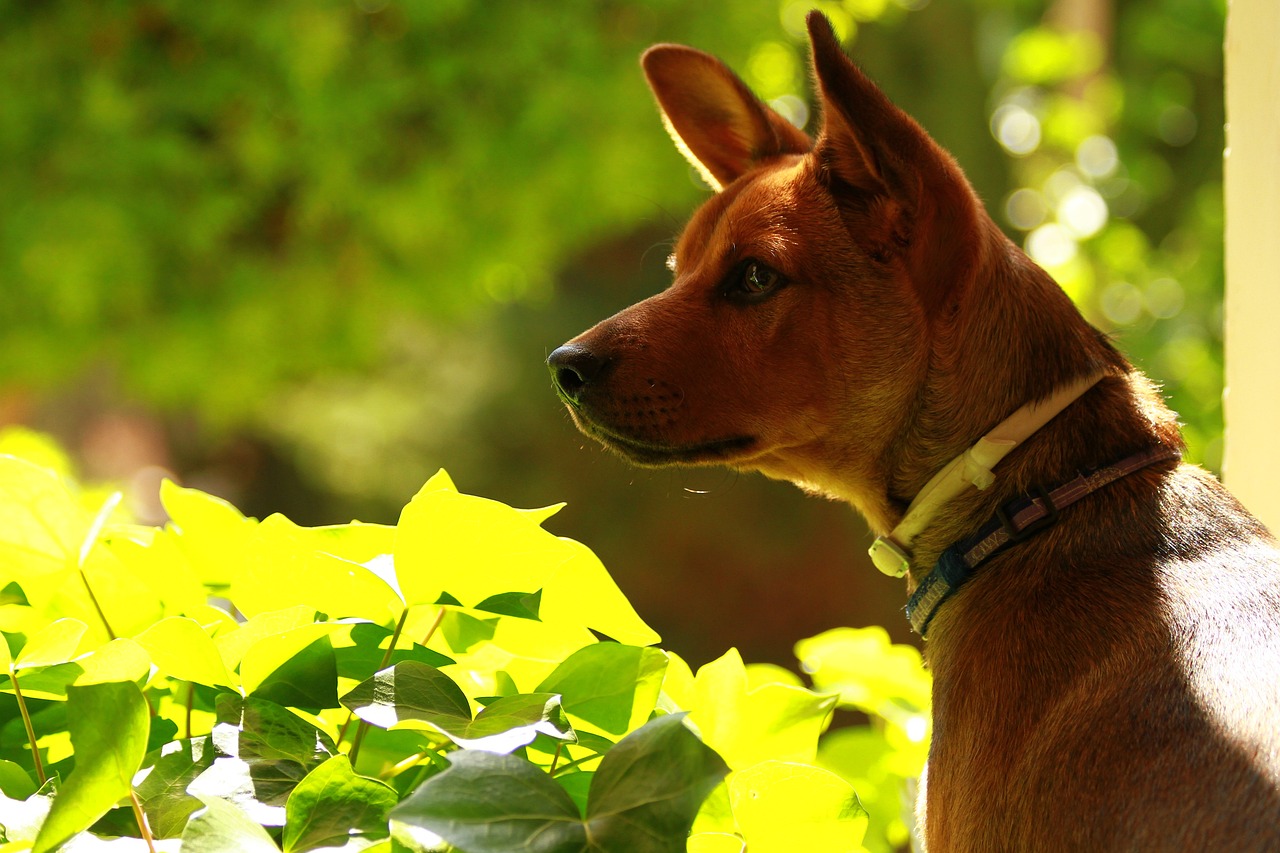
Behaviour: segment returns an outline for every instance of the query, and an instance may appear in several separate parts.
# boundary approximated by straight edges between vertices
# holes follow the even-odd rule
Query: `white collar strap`
[[[868,550],[873,562],[883,574],[897,577],[905,575],[910,566],[912,545],[916,537],[927,527],[941,507],[959,495],[970,485],[982,490],[990,486],[996,478],[992,470],[1004,457],[1097,383],[1104,374],[1096,373],[1078,380],[1060,389],[1045,400],[1023,406],[981,438],[976,444],[946,465],[931,478],[912,501],[899,524],[886,536],[879,536]]]

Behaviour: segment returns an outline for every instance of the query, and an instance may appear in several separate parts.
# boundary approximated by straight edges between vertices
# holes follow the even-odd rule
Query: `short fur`
[[[1104,379],[1001,463],[994,487],[953,501],[917,541],[907,591],[915,588],[944,548],[977,530],[1000,506],[1039,484],[1052,489],[1083,471],[1148,448],[1181,446],[1176,420],[1151,383],[1086,322],[1053,280],[1008,240],[986,214],[957,165],[847,59],[823,16],[808,18],[824,124],[815,142],[764,106],[720,61],[684,46],[658,45],[642,61],[671,134],[718,191],[694,216],[676,245],[673,286],[595,326],[552,354],[548,361],[578,427],[640,465],[717,464],[763,473],[851,503],[879,534],[891,529],[929,476],[1016,409],[1079,377],[1102,370]],[[1063,510],[1059,524],[991,560],[936,613],[926,650],[934,676],[934,730],[923,819],[929,851],[1280,850],[1280,558],[1273,538],[1214,478],[1195,466],[1168,462],[1140,471]]]

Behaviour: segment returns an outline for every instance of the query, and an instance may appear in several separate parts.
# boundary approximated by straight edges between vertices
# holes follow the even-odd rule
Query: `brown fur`
[[[1001,505],[1038,484],[1052,488],[1089,469],[1153,446],[1180,446],[1176,420],[1152,385],[1088,324],[1049,276],[1006,239],[983,210],[956,164],[845,57],[824,18],[813,14],[809,23],[824,123],[816,142],[788,126],[717,60],[685,47],[651,48],[643,63],[671,133],[719,191],[695,214],[677,244],[673,286],[603,322],[552,354],[550,368],[579,428],[640,464],[719,464],[762,473],[853,504],[878,534],[889,531],[928,477],[1014,410],[1081,376],[1104,370],[1106,378],[1001,463],[994,487],[954,500],[917,541],[908,589],[919,583],[943,549],[977,529]],[[1059,524],[990,560],[935,616],[927,649],[934,676],[934,726],[924,816],[929,850],[1280,850],[1280,561],[1273,538],[1210,475],[1188,464],[1162,463],[1128,477],[1064,510]],[[786,283],[759,299],[745,299],[735,287],[751,258],[778,272]]]

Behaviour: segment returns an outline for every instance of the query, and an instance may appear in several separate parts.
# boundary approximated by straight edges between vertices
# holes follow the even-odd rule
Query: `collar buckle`
[[[875,539],[869,550],[870,556],[874,565],[884,574],[891,577],[903,577],[910,568],[910,557],[907,551],[887,536],[880,536]]]

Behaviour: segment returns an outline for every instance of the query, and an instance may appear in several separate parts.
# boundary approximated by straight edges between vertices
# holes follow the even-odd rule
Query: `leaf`
[[[182,835],[190,815],[201,807],[201,801],[187,793],[187,786],[211,766],[217,754],[208,735],[166,745],[162,755],[157,756],[150,767],[139,773],[135,786],[135,791],[147,817],[148,823],[154,835],[159,838],[174,838]]]
[[[155,623],[134,638],[150,655],[160,674],[185,681],[212,686],[235,687],[236,681],[228,671],[213,639],[196,621],[185,616],[165,618]]]
[[[205,808],[191,818],[182,836],[182,853],[227,853],[232,850],[241,853],[280,853],[280,849],[261,825],[230,802],[214,796],[205,796],[200,798]]]
[[[548,693],[520,694],[499,698],[484,708],[461,734],[449,733],[454,742],[466,748],[508,753],[531,743],[539,733],[558,741],[575,742],[576,737],[563,712],[560,696]]]
[[[851,786],[833,773],[813,766],[777,761],[764,761],[750,768],[734,773],[729,779],[730,798],[738,825],[751,853],[791,853],[797,850],[819,850],[832,853],[856,853],[861,850],[867,823],[867,815]]]
[[[149,723],[147,704],[138,686],[127,681],[68,688],[67,711],[71,741],[75,750],[76,766],[61,788],[33,847],[33,853],[54,850],[72,836],[87,828],[130,792],[131,782],[145,755]]]
[[[429,779],[392,811],[390,819],[430,831],[467,853],[508,853],[514,849],[534,853],[666,853],[682,849],[701,801],[728,771],[721,760],[682,725],[680,714],[657,718],[619,742],[602,761],[591,781],[587,815],[584,821],[570,796],[545,773],[519,757],[467,750],[450,755],[451,768]]]
[[[830,630],[796,644],[795,652],[803,670],[811,676],[816,689],[826,692],[839,692],[841,702],[869,713],[892,719],[919,714],[929,709],[931,694],[931,678],[923,666],[920,652],[912,646],[891,644],[887,632],[878,626],[861,629],[843,628]]]
[[[393,529],[355,523],[346,526],[314,529],[300,527],[278,513],[267,518],[255,527],[248,541],[249,554],[241,570],[233,580],[230,597],[240,611],[250,616],[299,603],[332,617],[361,617],[380,623],[394,622],[404,605],[396,591],[384,580],[360,562],[372,558],[369,530],[377,531],[371,539],[389,550],[393,541]],[[347,551],[351,556],[344,556],[334,551]]]
[[[313,725],[280,705],[259,697],[241,698],[233,694],[224,694],[218,697],[217,708],[219,723],[230,725],[235,736],[234,745],[215,735],[215,744],[222,753],[252,761],[291,760],[310,768],[330,757],[338,751],[331,738]]]
[[[13,800],[25,800],[37,791],[37,786],[22,766],[12,761],[6,760],[0,760],[0,793]]]
[[[55,574],[74,567],[89,524],[88,516],[55,473],[25,460],[6,455],[0,457],[0,518],[5,519],[0,531],[0,577],[21,580],[30,576]]]
[[[537,692],[559,693],[566,712],[605,733],[620,736],[637,727],[648,717],[656,703],[666,665],[666,656],[660,650],[609,643],[600,643],[580,649],[565,660],[537,687]]]
[[[414,721],[428,721],[465,729],[472,719],[469,701],[454,681],[434,667],[415,661],[405,661],[380,671],[354,688],[342,697],[341,703],[366,722],[389,730],[401,722]]]
[[[584,625],[621,643],[640,646],[660,643],[660,636],[641,619],[596,555],[586,546],[574,540],[562,538],[561,543],[566,558],[544,580],[541,618],[546,621],[562,621]]]
[[[77,685],[122,681],[141,682],[149,676],[151,671],[151,660],[146,650],[139,644],[129,638],[118,638],[107,643],[88,655],[78,658],[75,663],[84,671],[74,680]]]
[[[338,707],[337,682],[337,666],[335,653],[327,635],[317,638],[268,670],[264,676],[259,673],[281,656],[291,638],[281,635],[261,642],[249,650],[240,669],[246,690],[253,696],[269,700],[284,706],[316,710]],[[262,653],[261,659],[255,654],[268,646],[278,646]],[[250,677],[258,682],[250,692],[248,687]]]
[[[14,668],[18,670],[64,663],[74,658],[88,626],[78,619],[64,618],[50,623],[29,639],[14,661]]]
[[[202,582],[216,587],[229,585],[249,554],[248,542],[255,522],[246,518],[230,503],[195,489],[183,488],[166,479],[161,483],[160,492],[161,501],[171,520],[167,532],[176,537],[177,548],[188,560],[191,568]]]
[[[0,826],[7,837],[7,841],[16,845],[15,853],[21,853],[37,836],[51,809],[53,797],[51,793],[52,785],[46,785],[41,793],[34,793],[23,799],[0,796]],[[4,847],[0,848],[7,853],[8,849]]]
[[[376,839],[388,837],[387,813],[397,804],[398,796],[394,789],[384,783],[355,774],[346,755],[336,755],[316,768],[298,784],[287,801],[283,846],[286,853],[328,846],[339,847],[354,838]]]
[[[703,801],[729,771],[724,761],[683,725],[683,713],[658,717],[620,741],[602,760],[591,781],[587,817],[590,837],[602,850],[623,853],[665,853],[683,845]]]
[[[390,812],[391,820],[428,830],[468,853],[507,853],[518,850],[527,853],[574,853],[587,850],[586,828],[572,799],[544,772],[523,758],[487,752],[463,750],[450,755],[450,768],[430,778]]]
[[[731,767],[740,770],[767,759],[812,761],[816,754],[818,737],[826,727],[836,702],[835,695],[822,695],[790,684],[766,683],[751,689],[746,669],[738,652],[732,649],[719,659],[701,667],[696,676],[690,718],[707,743],[724,757]]]

